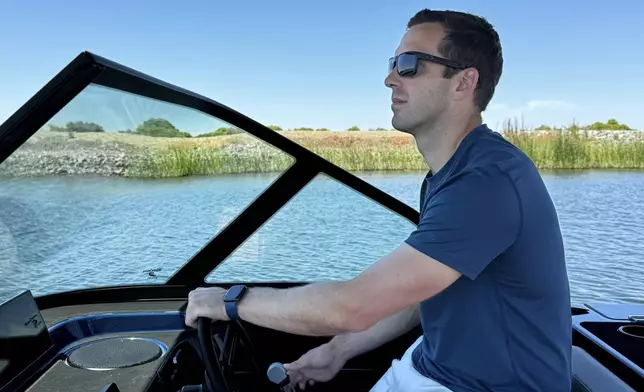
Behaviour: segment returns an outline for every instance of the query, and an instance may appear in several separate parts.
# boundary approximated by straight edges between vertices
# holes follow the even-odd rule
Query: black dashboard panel
[[[53,350],[54,346],[49,332],[31,292],[25,291],[0,304],[0,390],[11,385],[12,380],[17,383],[20,373],[49,352]]]
[[[644,390],[642,387],[644,378],[644,362],[641,358],[644,351],[644,327],[640,320],[644,314],[644,305],[636,304],[587,304],[585,309],[578,308],[577,313],[573,312],[573,345],[582,348],[609,370],[637,390]],[[629,334],[624,331],[624,326],[628,326],[637,330],[640,334]]]

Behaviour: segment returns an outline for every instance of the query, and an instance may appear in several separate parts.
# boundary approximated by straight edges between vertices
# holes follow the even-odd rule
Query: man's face
[[[416,135],[418,131],[432,127],[443,112],[447,109],[449,102],[449,92],[451,81],[442,77],[444,66],[427,61],[419,60],[417,74],[407,77],[403,77],[398,74],[397,67],[386,77],[385,84],[392,89],[392,107],[393,115],[392,124],[395,129]],[[442,57],[438,51],[439,45],[443,39],[444,33],[442,26],[437,23],[424,23],[411,27],[403,37],[394,55],[409,51],[416,51]]]

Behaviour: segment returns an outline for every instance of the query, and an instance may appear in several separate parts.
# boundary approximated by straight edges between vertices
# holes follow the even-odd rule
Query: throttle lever
[[[286,370],[283,364],[278,362],[274,362],[268,367],[267,374],[269,380],[280,387],[281,391],[286,392],[295,392],[295,389],[289,385],[290,381]]]

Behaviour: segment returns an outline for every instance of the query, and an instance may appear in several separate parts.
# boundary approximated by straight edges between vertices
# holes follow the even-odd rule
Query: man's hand
[[[190,327],[196,328],[198,318],[205,317],[214,321],[222,320],[225,321],[229,320],[226,313],[223,298],[227,290],[219,287],[211,287],[205,288],[201,287],[194,290],[189,293],[188,302],[186,313],[185,324]]]
[[[307,384],[312,386],[316,382],[326,382],[334,378],[342,368],[348,359],[335,349],[333,343],[326,343],[309,351],[292,363],[283,364],[288,373],[291,385],[299,384],[300,389],[304,390]]]

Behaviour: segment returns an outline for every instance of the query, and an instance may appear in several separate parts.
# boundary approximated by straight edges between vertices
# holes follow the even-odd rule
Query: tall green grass
[[[508,124],[503,133],[505,138],[527,154],[539,169],[644,169],[644,139],[638,138],[629,141],[625,141],[614,138],[598,139],[587,131],[573,130],[567,131],[532,132],[523,130],[512,124]]]
[[[199,147],[192,147],[180,144],[173,144],[156,149],[149,149],[146,154],[139,154],[135,165],[130,172],[131,177],[152,177],[156,178],[192,176],[197,175],[237,174],[246,173],[278,172],[285,171],[295,160],[289,155],[265,149],[256,149],[252,151],[246,151],[242,153],[230,152],[220,147],[203,148]]]
[[[248,136],[241,135],[228,142],[196,141],[181,141],[161,147],[148,148],[136,158],[137,164],[129,171],[132,177],[172,177],[200,175],[275,172],[283,171],[295,162],[293,158]],[[644,138],[628,142],[612,139],[598,139],[583,131],[572,131],[530,132],[515,124],[507,123],[502,132],[505,138],[526,153],[540,169],[644,169]],[[399,133],[354,132],[344,133],[294,133],[282,133],[328,160],[349,171],[424,171],[428,168],[417,150],[413,138]]]
[[[422,157],[417,150],[405,147],[406,148],[356,148],[352,149],[332,148],[311,148],[312,151],[329,161],[349,171],[414,171],[427,170],[427,166]]]

